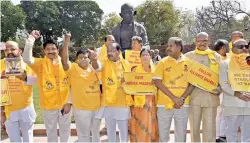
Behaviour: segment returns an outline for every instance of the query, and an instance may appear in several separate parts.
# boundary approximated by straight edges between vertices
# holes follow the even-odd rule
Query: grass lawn
[[[33,86],[33,99],[35,110],[37,115],[36,119],[35,124],[43,124],[42,111],[39,106],[39,98],[37,85]]]

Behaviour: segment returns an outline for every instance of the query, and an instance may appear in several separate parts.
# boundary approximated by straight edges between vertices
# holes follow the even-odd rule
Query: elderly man
[[[247,42],[243,39],[238,39],[240,40],[236,40],[233,44],[232,53],[230,59],[222,62],[220,66],[221,66],[220,71],[220,84],[224,94],[222,104],[224,108],[222,112],[226,119],[227,128],[226,129],[226,134],[227,142],[237,142],[237,133],[239,126],[241,129],[241,142],[250,142],[250,94],[249,90],[247,91],[242,91],[236,90],[232,87],[231,83],[232,83],[234,79],[232,76],[235,72],[242,71],[244,70],[249,71],[250,69],[250,65],[247,64],[246,59],[249,55]]]
[[[203,136],[202,141],[205,142],[215,142],[216,140],[216,120],[217,108],[220,104],[219,95],[204,90],[197,87],[196,87],[190,95],[190,110],[189,115],[191,134],[191,141],[194,142],[201,142],[200,135],[200,129],[201,119],[202,121],[202,130]],[[207,33],[203,32],[202,32],[197,35],[196,40],[196,47],[194,51],[191,51],[185,54],[186,57],[203,65],[210,69],[216,73],[219,73],[219,64],[221,60],[221,56],[214,51],[211,51],[208,46],[209,42],[209,37]],[[219,93],[217,88],[215,92]]]
[[[238,31],[234,31],[233,33],[232,31],[231,38],[231,42],[229,42],[229,47],[230,49],[229,54],[231,55],[232,54],[232,50],[233,44],[236,40],[244,38],[244,34],[242,32]]]
[[[8,79],[8,90],[11,100],[11,105],[1,106],[1,120],[2,124],[5,124],[7,133],[11,142],[33,142],[33,128],[36,117],[36,115],[33,104],[32,97],[32,85],[36,83],[36,78],[29,67],[23,62],[21,55],[21,51],[19,48],[17,43],[13,41],[7,41],[5,45],[7,47],[4,49],[5,57],[8,58],[20,58],[21,62],[21,67],[23,72],[21,75],[8,77],[5,73],[6,68],[5,63],[6,59],[1,59],[1,79]],[[22,138],[21,140],[20,131],[21,130]]]

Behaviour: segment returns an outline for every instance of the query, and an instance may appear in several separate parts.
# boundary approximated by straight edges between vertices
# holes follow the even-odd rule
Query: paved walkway
[[[46,136],[44,136],[36,137],[38,136],[34,137],[34,142],[47,142],[47,140]],[[107,135],[103,135],[102,137],[101,135],[101,142],[108,142],[107,137]],[[68,141],[71,142],[76,142],[77,140],[77,136],[71,136],[70,140]],[[1,142],[4,143],[10,142],[9,139],[10,138],[6,138],[2,140],[1,138]],[[171,134],[170,137],[170,141],[168,142],[174,142],[174,134]],[[187,134],[187,142],[191,142],[190,135],[191,134]],[[119,142],[119,137],[117,134],[117,142]]]
[[[34,127],[34,142],[47,142],[46,133],[44,124],[35,124]],[[106,121],[102,120],[101,125],[100,132],[101,130],[101,141],[103,142],[107,142],[107,136],[105,130],[102,129],[105,127],[105,122]],[[72,130],[71,135],[72,135],[69,141],[69,142],[73,142],[77,141],[77,138],[75,128],[75,124],[72,124],[71,127]],[[172,122],[171,128],[171,132],[172,134],[170,136],[170,142],[174,142],[174,138],[175,138],[173,133],[174,127],[174,119]],[[10,142],[8,137],[6,136],[5,138],[1,138],[1,142]],[[188,132],[187,137],[187,142],[191,142],[190,135]],[[119,141],[119,136],[117,132],[117,141]],[[188,124],[188,131],[190,130],[189,123]],[[117,127],[117,131],[118,133],[118,129]]]

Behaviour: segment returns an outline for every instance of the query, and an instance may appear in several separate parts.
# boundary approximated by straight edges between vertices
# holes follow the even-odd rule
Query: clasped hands
[[[174,106],[172,106],[176,109],[180,109],[183,105],[185,100],[182,100],[184,99],[177,97],[175,97],[171,100],[174,102]]]

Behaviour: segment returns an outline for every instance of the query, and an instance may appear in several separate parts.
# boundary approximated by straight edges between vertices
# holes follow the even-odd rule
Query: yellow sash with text
[[[250,67],[246,62],[246,57],[250,55],[248,54],[241,54],[237,55],[232,53],[231,58],[229,62],[229,67],[228,71],[229,75],[229,82],[231,86],[234,91],[241,91],[250,92]]]

